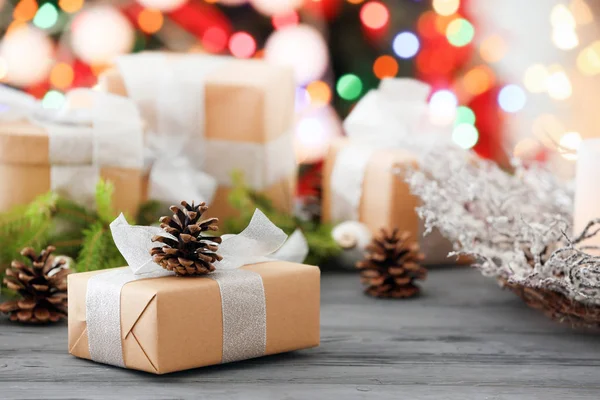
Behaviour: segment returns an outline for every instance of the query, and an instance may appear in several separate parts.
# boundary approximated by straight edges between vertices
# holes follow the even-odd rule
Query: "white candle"
[[[600,219],[600,138],[587,139],[582,142],[578,151],[576,174],[574,220],[574,236],[579,235],[591,220],[596,219]],[[600,246],[600,234],[583,243],[586,245]]]

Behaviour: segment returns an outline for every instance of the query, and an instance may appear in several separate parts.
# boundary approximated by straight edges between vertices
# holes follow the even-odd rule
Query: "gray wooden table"
[[[75,358],[67,354],[67,326],[29,327],[11,324],[4,317],[0,319],[0,399],[177,399],[181,398],[304,399],[396,398],[401,399],[600,399],[600,334],[578,331],[552,322],[527,307],[511,293],[500,290],[493,281],[482,277],[476,270],[464,269],[434,269],[425,283],[423,297],[407,301],[377,300],[363,296],[355,274],[324,274],[322,281],[322,343],[319,348],[161,376],[114,368]]]

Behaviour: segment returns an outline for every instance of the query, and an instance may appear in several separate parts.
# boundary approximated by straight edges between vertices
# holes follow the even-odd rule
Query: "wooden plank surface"
[[[0,321],[0,399],[178,399],[182,398],[241,399],[350,399],[355,398],[400,399],[600,399],[600,336],[597,332],[575,331],[569,327],[557,324],[525,306],[511,293],[500,290],[492,280],[482,277],[476,270],[464,269],[434,269],[425,283],[423,297],[406,301],[378,300],[363,296],[355,274],[324,274],[322,280],[322,343],[319,348],[161,376],[115,368],[72,357],[66,351],[67,336],[66,326],[30,327],[12,324],[2,317]]]

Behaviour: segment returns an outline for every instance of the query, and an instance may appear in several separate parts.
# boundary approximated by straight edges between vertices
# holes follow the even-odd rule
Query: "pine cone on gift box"
[[[200,221],[201,216],[208,208],[203,202],[196,206],[193,202],[190,206],[186,201],[181,201],[182,208],[171,205],[170,210],[175,214],[171,217],[165,216],[160,218],[161,228],[167,233],[171,235],[176,239],[157,235],[152,238],[152,242],[162,242],[163,246],[152,248],[150,252],[155,262],[164,268],[181,276],[190,275],[203,275],[215,270],[213,263],[222,259],[216,252],[221,241],[221,237],[207,236],[203,235],[203,232],[218,230],[218,218],[212,218]]]
[[[357,267],[360,272],[362,281],[367,287],[364,292],[374,297],[393,298],[408,298],[419,294],[419,287],[414,284],[414,280],[424,280],[427,275],[427,270],[419,264],[425,258],[419,251],[419,244],[410,240],[410,235],[407,231],[401,234],[396,228],[390,233],[383,228],[380,235],[374,238],[369,246],[364,260],[357,263]]]
[[[12,262],[11,267],[6,270],[6,275],[3,282],[9,289],[17,291],[22,299],[9,301],[0,304],[0,312],[9,314],[10,320],[27,323],[38,324],[59,321],[67,316],[67,276],[71,270],[65,267],[66,259],[55,257],[52,253],[56,248],[49,246],[38,255],[32,248],[25,248],[20,253],[31,261],[31,265],[16,260]]]

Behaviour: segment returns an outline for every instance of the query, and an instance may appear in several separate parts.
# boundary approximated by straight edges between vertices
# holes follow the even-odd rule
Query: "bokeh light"
[[[205,50],[209,52],[216,53],[222,52],[227,47],[228,39],[227,33],[221,27],[214,26],[207,29],[202,36],[201,43]]]
[[[567,75],[564,71],[560,70],[556,70],[555,72],[551,72],[547,78],[545,83],[548,94],[552,99],[559,100],[566,100],[571,96],[572,92],[572,88],[571,83]]]
[[[476,96],[489,90],[493,85],[495,81],[495,77],[493,71],[487,66],[482,65],[474,67],[463,76],[462,83],[464,89],[469,95]]]
[[[250,0],[251,5],[258,11],[263,14],[270,16],[287,13],[294,10],[298,8],[303,4],[303,0]]]
[[[293,68],[296,82],[299,85],[305,85],[313,81],[321,78],[326,71],[329,59],[329,54],[326,42],[320,32],[313,27],[306,24],[301,24],[294,26],[288,26],[281,29],[277,30],[270,35],[265,45],[265,60],[273,64],[287,66]]]
[[[498,97],[498,102],[501,108],[506,112],[514,113],[519,111],[524,108],[527,98],[524,90],[519,86],[515,84],[510,84],[503,87],[500,91]]]
[[[408,59],[414,57],[417,53],[419,51],[420,45],[418,37],[412,32],[401,32],[396,35],[393,41],[393,50],[397,56],[404,59]]]
[[[53,86],[61,89],[65,89],[69,87],[72,83],[74,78],[74,73],[73,69],[69,64],[63,63],[57,63],[52,69],[50,75],[50,81]]]
[[[460,4],[460,0],[433,0],[433,9],[439,14],[444,16],[448,16],[453,14],[457,12],[459,8]]]
[[[38,10],[38,3],[34,0],[21,0],[15,5],[13,12],[13,17],[15,21],[19,21],[24,22],[32,20],[35,16]]]
[[[467,124],[474,125],[476,121],[476,116],[472,109],[466,106],[459,106],[456,111],[456,117],[454,122],[455,126],[462,124]]]
[[[134,30],[128,19],[117,9],[109,5],[95,5],[84,10],[76,15],[71,26],[71,45],[76,55],[88,64],[108,64],[121,54],[129,53],[133,47],[134,41]]]
[[[299,14],[295,11],[289,11],[291,12],[281,14],[277,14],[272,17],[272,24],[275,29],[280,29],[284,27],[289,26],[297,25],[299,22]]]
[[[393,77],[397,75],[399,68],[397,61],[392,56],[386,55],[382,55],[376,59],[373,68],[374,73],[377,78],[382,79],[388,77]]]
[[[331,101],[332,93],[330,88],[328,84],[322,81],[318,80],[310,83],[306,88],[306,92],[307,92],[310,99],[311,104],[318,107],[327,105]]]
[[[458,100],[455,94],[451,90],[442,89],[444,90],[439,90],[433,93],[429,101],[429,110],[430,120],[433,124],[441,126],[452,124],[456,116]]]
[[[377,1],[370,1],[362,6],[360,13],[360,18],[363,24],[367,27],[373,29],[379,29],[384,27],[388,23],[389,19],[389,11],[385,5]]]
[[[473,125],[464,123],[458,125],[453,128],[452,135],[452,140],[459,146],[465,149],[469,149],[475,146],[479,139],[479,134],[477,129]]]
[[[470,22],[463,18],[456,18],[449,23],[446,29],[446,36],[449,42],[453,45],[457,47],[461,47],[467,45],[473,40],[475,32],[473,25]]]
[[[552,35],[552,41],[557,48],[563,50],[570,50],[577,47],[579,44],[579,39],[577,33],[572,29],[554,29]]]
[[[39,83],[45,79],[48,75],[52,66],[52,61],[54,53],[54,47],[52,42],[45,33],[37,28],[27,25],[23,25],[14,29],[2,39],[0,46],[0,56],[6,63],[7,68],[6,81],[20,87],[32,85]]]
[[[500,61],[506,55],[508,48],[505,40],[499,35],[494,34],[486,37],[482,41],[480,45],[479,51],[481,56],[484,61],[490,63],[494,63]]]
[[[135,0],[147,8],[160,10],[161,11],[168,12],[173,11],[183,6],[188,0]]]
[[[138,24],[141,30],[146,33],[151,34],[158,32],[161,28],[163,24],[163,15],[160,10],[152,9],[144,9],[139,13],[138,18]]]
[[[600,41],[595,41],[580,52],[577,57],[577,66],[580,71],[584,74],[590,76],[596,75],[600,73]]]
[[[68,13],[74,13],[80,10],[84,4],[84,0],[59,0],[58,4],[60,8],[64,11]]]
[[[574,17],[570,10],[563,4],[560,3],[553,6],[550,15],[550,22],[553,28],[565,29],[569,28],[574,30],[576,26],[576,22]]]
[[[591,23],[595,20],[592,12],[589,6],[585,0],[571,0],[569,6],[569,10],[574,17],[575,21],[578,25],[586,25]]]
[[[50,28],[55,25],[58,19],[58,12],[54,5],[50,3],[44,3],[38,10],[33,20],[33,24],[39,28],[44,29]]]
[[[541,64],[534,64],[527,68],[524,74],[523,82],[527,90],[533,93],[541,93],[546,91],[546,83],[548,76],[548,72],[545,66]]]
[[[41,103],[43,108],[53,109],[57,109],[62,107],[65,102],[65,95],[58,91],[54,90],[50,90],[44,96]]]
[[[571,160],[577,160],[577,152],[582,142],[582,136],[577,132],[566,132],[561,138],[559,144],[559,152],[564,159]]]
[[[362,92],[363,86],[362,82],[359,77],[353,74],[347,74],[340,77],[337,83],[336,88],[338,94],[342,99],[349,100],[354,100],[358,98]]]
[[[231,52],[235,57],[242,58],[249,58],[255,53],[256,49],[256,43],[253,37],[249,33],[245,32],[236,32],[230,37],[229,44],[229,48]]]
[[[424,38],[432,38],[438,35],[435,24],[437,17],[436,13],[432,11],[427,11],[421,15],[417,21],[417,30],[420,35]]]

